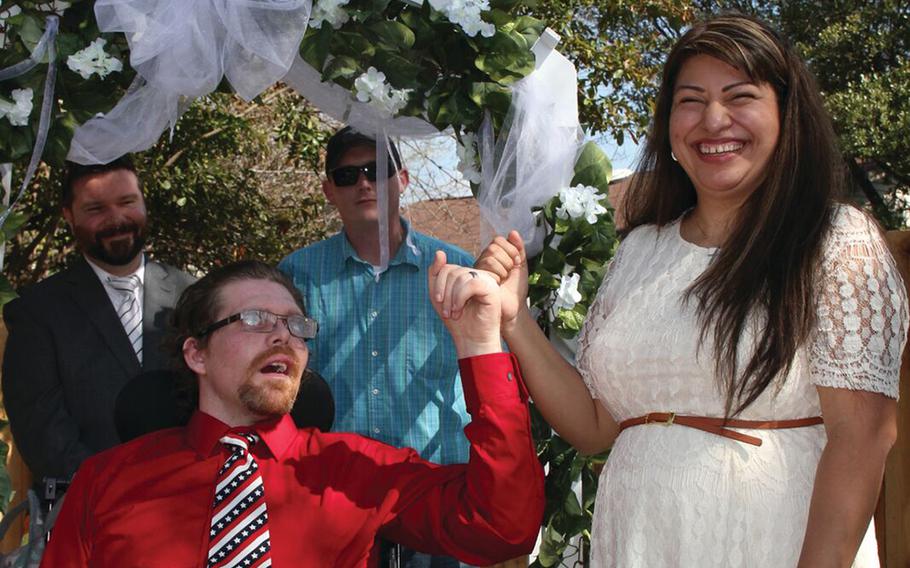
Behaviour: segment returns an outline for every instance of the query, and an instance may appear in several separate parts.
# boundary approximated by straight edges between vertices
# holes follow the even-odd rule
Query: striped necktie
[[[246,568],[271,566],[270,543],[267,512],[262,479],[258,466],[249,449],[259,441],[258,435],[251,433],[229,433],[219,440],[233,452],[220,470],[218,476],[212,514],[208,555],[208,568]]]
[[[117,313],[141,366],[143,360],[142,351],[142,320],[138,295],[141,284],[139,277],[135,274],[128,277],[108,277],[110,286],[121,293],[122,300],[117,309]]]

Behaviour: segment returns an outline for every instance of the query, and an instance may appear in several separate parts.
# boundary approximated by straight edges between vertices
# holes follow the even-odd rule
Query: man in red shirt
[[[306,317],[299,292],[278,270],[251,260],[219,268],[184,291],[174,317],[182,372],[198,382],[199,407],[187,426],[152,433],[87,459],[74,478],[42,562],[41,567],[244,567],[375,566],[373,543],[377,535],[426,552],[453,556],[472,564],[488,564],[527,553],[533,545],[544,509],[543,477],[530,433],[526,393],[513,358],[500,352],[498,287],[484,272],[447,264],[440,251],[429,273],[430,294],[456,345],[467,404],[473,420],[465,430],[472,446],[468,464],[441,466],[422,460],[414,450],[394,448],[359,435],[296,428],[289,415],[307,360],[306,340],[316,336],[316,322]]]

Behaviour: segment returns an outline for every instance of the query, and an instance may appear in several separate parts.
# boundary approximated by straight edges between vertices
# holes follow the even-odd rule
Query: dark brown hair
[[[74,185],[80,180],[87,177],[112,171],[121,170],[129,171],[136,175],[138,181],[138,175],[134,165],[131,159],[127,154],[105,164],[95,164],[85,165],[67,161],[65,164],[65,170],[62,184],[61,195],[61,202],[62,206],[68,208],[72,206]]]
[[[695,188],[681,166],[671,159],[669,125],[675,82],[684,63],[694,55],[705,54],[739,69],[757,83],[767,83],[776,92],[780,119],[780,134],[763,180],[739,210],[734,228],[707,270],[690,287],[685,300],[695,299],[701,327],[700,345],[713,332],[716,372],[727,393],[726,414],[733,417],[757,399],[778,376],[785,375],[815,323],[815,286],[824,238],[832,226],[833,204],[842,194],[845,186],[845,170],[832,127],[813,76],[788,42],[762,21],[733,13],[696,23],[674,46],[665,64],[651,128],[637,171],[649,173],[635,177],[624,201],[625,232],[647,223],[662,226],[672,222],[696,204]],[[737,351],[751,317],[759,317],[754,353],[742,369],[737,368]]]

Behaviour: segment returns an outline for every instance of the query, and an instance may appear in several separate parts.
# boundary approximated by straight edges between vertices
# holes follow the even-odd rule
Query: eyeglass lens
[[[317,322],[305,316],[300,315],[280,316],[264,310],[248,310],[240,314],[240,320],[244,329],[256,332],[270,332],[274,330],[278,320],[285,320],[287,324],[289,331],[292,335],[301,339],[311,339],[316,336],[317,328]]]

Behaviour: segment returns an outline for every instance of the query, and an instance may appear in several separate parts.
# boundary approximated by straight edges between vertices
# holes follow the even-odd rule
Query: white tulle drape
[[[498,138],[494,140],[492,129],[488,120],[481,128],[479,139],[482,181],[477,198],[483,218],[481,242],[486,245],[495,234],[505,234],[513,228],[521,233],[530,257],[541,251],[545,230],[538,225],[530,210],[547,202],[572,181],[576,159],[583,141],[577,110],[577,75],[573,64],[554,49],[559,37],[548,29],[534,47],[537,64],[535,71],[516,83],[512,89],[512,104]]]
[[[130,64],[137,72],[136,80],[124,98],[106,115],[93,118],[76,130],[67,159],[83,164],[106,163],[126,153],[145,150],[155,143],[166,128],[174,125],[179,117],[194,100],[215,90],[224,77],[241,97],[250,100],[283,77],[293,62],[307,25],[311,9],[311,0],[98,0],[95,5],[95,13],[101,32],[124,32],[130,45]]]

